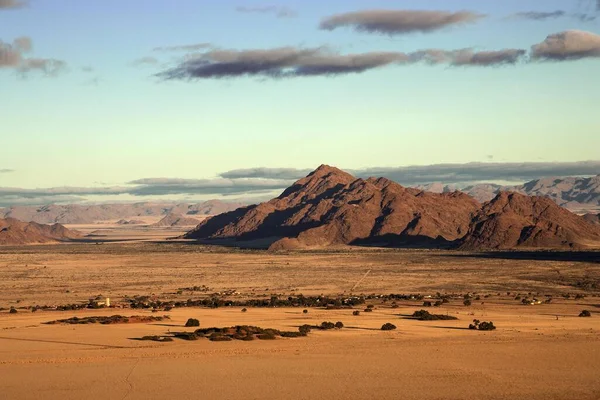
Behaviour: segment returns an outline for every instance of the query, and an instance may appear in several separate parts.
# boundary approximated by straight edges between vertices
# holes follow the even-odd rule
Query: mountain
[[[466,194],[459,192],[437,194],[403,186],[384,178],[359,179],[334,167],[323,165],[305,177],[295,182],[278,197],[264,203],[242,208],[207,219],[183,237],[191,239],[214,240],[232,239],[240,242],[260,239],[270,242],[270,249],[283,249],[328,246],[342,244],[359,244],[435,246],[447,246],[464,236],[469,228],[469,223],[479,208],[479,203]]]
[[[600,226],[590,224],[583,218],[559,206],[551,198],[536,196],[528,196],[516,193],[506,192],[501,192],[492,200],[484,205],[474,218],[466,235],[461,241],[460,248],[469,250],[490,249],[536,248],[559,249],[578,249],[600,247]]]
[[[157,227],[171,227],[192,226],[196,226],[201,222],[197,219],[196,219],[172,213],[170,213],[159,221],[150,226]]]
[[[23,222],[10,217],[6,219],[0,219],[0,245],[14,245],[57,242],[66,241],[80,237],[78,232],[70,230],[59,224],[47,225],[40,224],[33,222]]]
[[[478,184],[464,187],[460,190],[470,195],[482,203],[489,201],[495,197],[500,191],[508,191],[515,192],[531,196],[542,196],[550,198],[555,201],[558,205],[577,212],[584,212],[587,210],[600,210],[600,175],[592,177],[584,177],[544,178],[531,181],[521,185],[513,186],[503,186],[495,184]],[[441,183],[432,183],[430,184],[417,186],[423,190],[440,193],[454,190],[457,187],[453,185],[445,185]]]
[[[210,200],[208,201],[194,204],[182,203],[153,203],[149,202],[112,204],[84,205],[73,204],[65,205],[48,205],[40,207],[32,206],[18,206],[0,209],[0,218],[14,218],[24,221],[31,221],[41,223],[82,224],[89,224],[102,221],[116,220],[144,216],[160,216],[172,213],[184,215],[214,215],[234,210],[244,204],[238,203],[231,203],[218,200]]]

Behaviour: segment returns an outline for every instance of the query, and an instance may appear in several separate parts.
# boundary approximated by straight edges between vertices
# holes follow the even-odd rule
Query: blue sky
[[[0,139],[4,148],[0,169],[0,184],[2,188],[114,187],[142,178],[214,179],[227,170],[258,167],[311,169],[323,163],[350,169],[475,162],[514,163],[574,162],[599,159],[600,125],[597,108],[600,103],[600,54],[594,51],[576,59],[530,60],[530,46],[544,42],[547,36],[574,29],[600,36],[600,17],[594,0],[494,0],[284,1],[279,2],[128,0],[31,0],[22,7],[8,7],[19,0],[0,0],[0,41],[9,45],[18,37],[31,37],[32,50],[23,53],[23,58],[59,59],[65,66],[50,76],[34,69],[25,74],[17,64],[0,66]],[[430,65],[424,62],[388,65],[358,73],[281,78],[248,75],[222,78],[165,79],[157,74],[182,65],[186,51],[153,51],[157,47],[189,45],[208,42],[212,49],[259,50],[287,47],[298,49],[325,47],[335,53],[399,52],[408,54],[425,49],[491,51],[520,48],[529,52],[515,63],[482,66]],[[457,12],[463,10],[487,15],[475,21],[426,32],[387,34],[360,31],[346,25],[333,30],[318,29],[321,21],[329,16],[371,9]],[[550,12],[564,10],[562,17],[533,20],[514,16],[524,12]],[[140,65],[135,62],[143,58],[155,58],[156,63]],[[275,13],[282,8],[295,15],[282,18]],[[221,193],[188,193],[184,190],[181,195],[212,196]],[[240,12],[241,6],[257,12]]]

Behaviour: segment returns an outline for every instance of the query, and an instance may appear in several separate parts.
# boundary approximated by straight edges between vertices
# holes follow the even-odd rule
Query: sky
[[[285,187],[294,179],[324,163],[353,171],[359,176],[377,172],[399,178],[402,185],[434,182],[523,181],[547,175],[600,175],[600,118],[597,110],[600,103],[600,0],[346,0],[318,1],[166,0],[0,0],[0,142],[3,148],[0,164],[0,206],[61,202],[225,198],[262,196]]]

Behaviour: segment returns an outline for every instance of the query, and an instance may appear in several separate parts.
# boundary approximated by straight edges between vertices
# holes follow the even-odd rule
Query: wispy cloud
[[[320,24],[320,28],[326,30],[332,30],[343,27],[349,27],[359,32],[374,33],[392,35],[406,34],[416,32],[420,32],[424,33],[439,30],[450,26],[474,22],[484,17],[484,15],[466,11],[453,12],[441,11],[403,10],[365,10],[361,11],[338,14],[330,16],[322,20]]]
[[[236,7],[236,11],[243,13],[273,14],[279,18],[291,18],[297,16],[297,12],[289,8],[284,6],[270,5],[265,5],[263,6],[240,6]]]
[[[27,76],[32,72],[40,72],[47,76],[55,76],[67,69],[67,62],[53,58],[27,57],[24,55],[32,50],[32,40],[28,37],[18,37],[11,43],[7,43],[0,41],[0,68],[11,68],[15,70],[22,76]]]
[[[132,65],[137,67],[144,66],[151,66],[156,65],[160,62],[157,58],[150,56],[145,56],[147,57],[142,57],[137,59],[132,62]]]
[[[424,62],[432,64],[446,64],[454,66],[488,66],[514,64],[524,56],[527,51],[519,49],[509,49],[479,52],[467,49],[453,51],[439,50],[425,50],[411,53],[395,52],[371,52],[352,54],[340,54],[323,47],[312,48],[281,47],[283,48],[246,50],[214,50],[203,53],[182,62],[177,66],[156,75],[164,79],[211,79],[245,77],[288,78],[314,76],[336,76],[362,72],[391,65],[403,65]]]
[[[532,11],[515,13],[508,18],[519,19],[537,21],[545,21],[550,19],[567,18],[574,18],[579,20],[583,22],[590,22],[596,20],[596,15],[581,12],[577,13],[568,13],[563,10],[555,10],[557,11],[548,12]]]
[[[218,175],[223,178],[234,179],[256,178],[265,179],[272,179],[289,180],[296,179],[308,175],[311,171],[311,169],[281,168],[271,168],[260,167],[256,168],[240,169],[227,171]]]
[[[26,0],[0,0],[0,10],[5,9],[12,9],[21,8],[28,5],[29,2]]]
[[[155,47],[152,51],[162,52],[174,51],[172,52],[180,51],[195,51],[202,50],[213,46],[209,43],[195,43],[197,44],[181,45],[165,46]]]
[[[2,168],[4,169],[0,169],[0,173],[11,173],[15,171],[12,169]]]

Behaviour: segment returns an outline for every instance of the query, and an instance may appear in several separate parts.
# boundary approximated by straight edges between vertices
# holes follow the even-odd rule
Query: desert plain
[[[81,243],[0,247],[0,399],[77,399],[86,398],[133,399],[197,398],[218,399],[304,399],[327,398],[362,399],[600,399],[600,331],[599,252],[473,252],[347,247],[315,251],[283,251],[247,250],[205,245],[166,238],[179,236],[178,230],[107,226],[76,226],[82,233],[98,232]],[[199,319],[201,328],[249,325],[294,332],[304,324],[316,326],[324,321],[343,322],[343,329],[313,330],[305,337],[268,340],[213,342],[205,338],[167,342],[139,341],[140,337],[196,330],[184,326],[189,317]],[[140,296],[171,303],[213,297],[241,302],[253,299],[285,299],[299,295],[335,298],[365,297],[365,303],[349,308],[329,307],[254,307],[225,306],[216,308],[188,306],[165,309],[128,308],[127,300]],[[60,319],[113,315],[170,316],[162,321],[119,324],[45,324]],[[111,308],[58,311],[55,306],[85,303],[99,295],[111,298]],[[455,320],[421,321],[409,317],[420,309],[459,318]],[[493,321],[497,330],[483,331],[467,329],[472,320]],[[424,307],[424,303],[443,297],[450,300],[437,307]],[[389,321],[398,329],[382,332],[381,326]],[[393,301],[384,297],[390,294],[407,295]],[[538,299],[541,304],[522,304],[524,299]],[[578,317],[583,309],[591,311],[591,317]],[[471,301],[470,307],[463,304],[465,294]],[[363,312],[371,304],[373,312]]]

